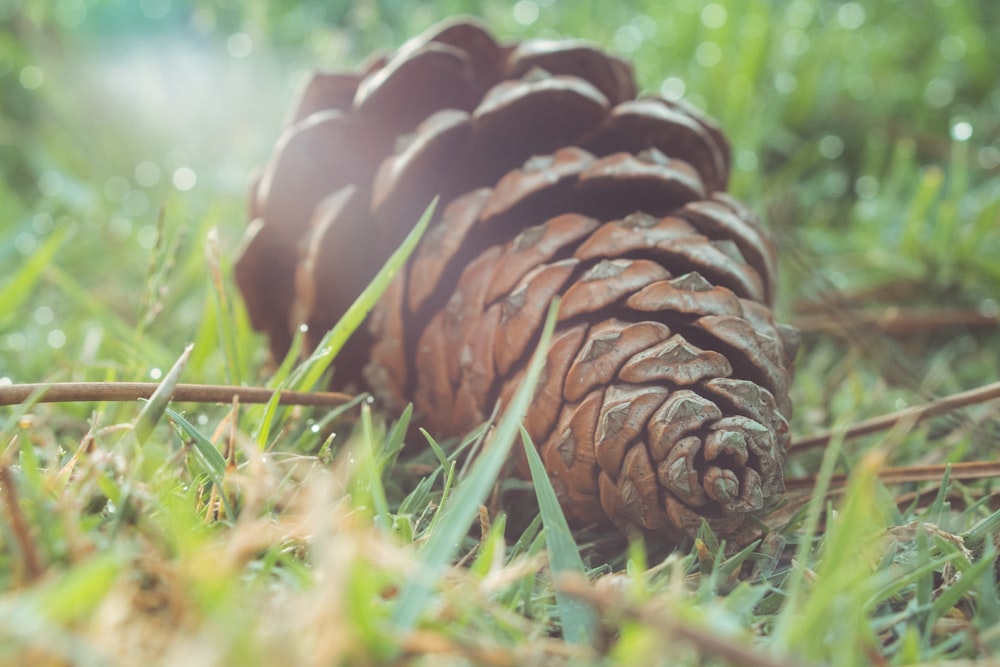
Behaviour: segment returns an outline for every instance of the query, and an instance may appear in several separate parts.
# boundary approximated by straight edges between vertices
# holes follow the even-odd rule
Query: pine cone
[[[726,194],[730,147],[714,122],[683,103],[651,97],[639,99],[629,65],[583,42],[528,41],[500,46],[480,24],[462,20],[435,27],[357,74],[317,75],[306,89],[295,115],[251,195],[252,225],[235,273],[255,327],[269,333],[273,354],[284,355],[295,327],[306,324],[310,346],[335,322],[409,230],[436,193],[444,202],[426,237],[371,316],[368,327],[338,359],[337,382],[365,384],[394,408],[412,401],[429,429],[440,437],[464,434],[487,418],[498,399],[505,404],[519,384],[551,298],[562,295],[557,330],[526,426],[537,446],[568,517],[578,525],[609,520],[624,532],[642,531],[678,540],[696,531],[704,518],[719,535],[745,541],[752,518],[780,495],[791,408],[788,393],[797,341],[795,331],[775,323],[770,310],[776,282],[774,246],[750,210]]]

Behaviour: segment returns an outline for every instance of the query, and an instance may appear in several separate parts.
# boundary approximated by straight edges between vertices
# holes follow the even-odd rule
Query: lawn
[[[997,460],[1000,443],[1000,45],[1000,4],[987,0],[844,2],[829,0],[648,0],[369,2],[177,0],[6,0],[0,13],[0,384],[117,381],[325,389],[328,357],[277,366],[268,362],[266,340],[250,329],[231,271],[246,221],[246,190],[254,169],[266,159],[310,70],[355,67],[373,50],[387,50],[447,15],[482,16],[500,38],[582,37],[632,60],[643,91],[685,98],[720,121],[734,147],[730,190],[758,212],[775,235],[781,264],[778,316],[803,330],[795,384],[787,502],[764,521],[772,532],[743,551],[729,549],[708,531],[672,552],[598,531],[570,533],[543,476],[534,485],[496,475],[511,449],[523,447],[512,411],[499,416],[489,447],[470,459],[481,432],[457,442],[414,435],[410,413],[391,414],[362,396],[338,407],[89,399],[0,407],[0,664],[57,665],[485,664],[842,665],[967,664],[1000,656]],[[963,406],[923,421],[904,417],[866,436],[847,432],[859,422],[981,387]],[[816,447],[805,438],[829,431]]]

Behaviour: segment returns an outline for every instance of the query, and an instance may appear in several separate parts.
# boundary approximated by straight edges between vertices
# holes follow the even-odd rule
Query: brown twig
[[[949,479],[954,480],[970,480],[1000,477],[1000,462],[990,461],[975,461],[946,464],[907,466],[886,468],[876,473],[885,484],[896,484],[917,482],[938,481],[942,480],[946,470],[950,465]],[[810,475],[785,479],[785,489],[790,491],[811,489],[816,485],[817,476]],[[831,477],[830,488],[845,487],[850,476],[843,474],[836,474]]]
[[[66,382],[68,383],[0,385],[0,406],[21,404],[37,392],[41,392],[37,402],[80,402],[131,401],[150,397],[159,385],[155,383],[109,382]],[[267,403],[274,394],[274,390],[261,387],[247,387],[222,385],[178,384],[173,395],[173,402],[214,403],[229,403],[237,396],[241,403]],[[338,392],[298,392],[282,391],[279,400],[280,404],[325,407],[334,407],[352,400],[354,396]]]
[[[915,423],[970,405],[1000,398],[1000,381],[985,386],[951,395],[927,403],[859,422],[847,428],[842,434],[844,440],[890,429],[904,421]],[[795,439],[790,446],[791,451],[799,451],[809,448],[826,445],[835,435],[834,431],[827,430],[810,436]]]
[[[16,488],[16,483],[10,470],[6,463],[0,463],[0,484],[10,520],[13,536],[22,554],[24,567],[24,574],[28,582],[34,581],[40,577],[44,570],[42,563],[35,546],[35,541],[30,532],[27,521],[20,503]]]
[[[811,314],[798,315],[793,318],[793,325],[801,331],[806,332],[822,331],[835,334],[867,327],[892,335],[911,335],[937,329],[962,326],[969,327],[1000,326],[1000,316],[968,308],[921,309],[904,309],[893,306],[878,311],[840,308],[833,313]]]

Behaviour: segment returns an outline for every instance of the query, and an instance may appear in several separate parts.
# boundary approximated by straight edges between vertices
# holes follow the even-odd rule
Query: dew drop
[[[943,59],[954,62],[961,60],[964,56],[967,50],[965,41],[957,35],[948,35],[941,39],[939,46],[939,50]]]
[[[41,212],[34,216],[32,222],[32,226],[35,232],[41,235],[49,233],[54,228],[54,221],[48,213]]]
[[[943,108],[953,101],[955,90],[954,85],[950,80],[938,77],[931,80],[925,88],[923,96],[925,102],[933,108]]]
[[[43,305],[35,309],[34,318],[37,323],[44,326],[51,324],[54,318],[54,311],[48,306]]]
[[[520,24],[526,26],[530,25],[538,19],[539,13],[539,9],[537,3],[532,0],[521,0],[514,5],[513,14],[515,21]]]
[[[721,61],[722,55],[722,48],[716,43],[709,40],[698,45],[695,52],[695,58],[699,64],[706,68],[713,67]]]
[[[48,334],[46,339],[49,346],[53,349],[61,349],[65,344],[67,339],[65,333],[59,329],[53,329]]]
[[[848,2],[840,6],[837,12],[837,21],[844,29],[853,30],[859,28],[864,24],[866,16],[864,8],[858,2]]]
[[[950,132],[952,139],[959,142],[963,142],[967,141],[972,137],[973,131],[972,125],[966,121],[958,121],[951,124]]]
[[[726,9],[721,5],[717,3],[710,3],[703,8],[700,15],[701,21],[704,26],[710,29],[716,29],[720,28],[726,23],[727,17]]]
[[[249,35],[242,32],[236,32],[227,39],[227,50],[230,55],[235,58],[245,58],[252,52],[253,46],[253,42]]]
[[[792,73],[782,72],[776,75],[774,81],[775,88],[779,93],[787,95],[793,92],[797,86],[797,79]]]
[[[686,89],[684,81],[678,77],[667,77],[662,83],[660,89],[661,95],[669,99],[679,99],[683,97]]]
[[[994,299],[986,298],[979,303],[976,310],[982,315],[986,317],[1000,317],[1000,302]]]
[[[151,187],[157,184],[160,178],[160,167],[151,161],[143,161],[136,165],[133,172],[133,176],[137,184],[143,187]]]
[[[44,172],[39,176],[37,184],[39,190],[45,197],[54,197],[58,195],[62,192],[64,184],[64,179],[58,172],[49,170]]]
[[[879,183],[877,179],[869,174],[858,178],[855,183],[855,190],[859,198],[867,200],[875,198],[878,194],[879,190]]]
[[[830,159],[834,159],[841,156],[844,150],[844,143],[842,139],[835,135],[826,135],[820,140],[818,148],[821,155],[825,158]]]
[[[173,172],[172,182],[175,188],[180,191],[188,191],[194,188],[197,182],[197,175],[195,171],[189,167],[184,166],[177,169]]]
[[[978,151],[977,158],[980,166],[984,169],[988,170],[1000,167],[1000,149],[993,146],[985,146]]]
[[[645,14],[638,14],[631,22],[639,31],[643,40],[651,39],[657,35],[657,22],[652,18]]]
[[[27,255],[33,252],[37,246],[37,242],[34,235],[24,232],[17,236],[14,241],[14,247],[21,255]]]
[[[19,77],[20,84],[27,90],[36,90],[43,84],[45,76],[44,72],[40,67],[33,65],[28,65],[21,70]]]
[[[615,36],[615,46],[624,53],[631,53],[637,50],[641,45],[643,41],[643,35],[639,28],[634,25],[624,25],[617,30]]]
[[[6,349],[12,352],[19,352],[25,349],[27,342],[26,336],[19,332],[13,332],[15,333],[8,334],[4,340],[4,342]]]
[[[147,250],[152,249],[156,243],[158,235],[157,228],[153,225],[146,225],[137,230],[136,236],[136,240],[140,247]]]
[[[847,191],[849,183],[849,178],[843,171],[832,171],[825,176],[823,183],[824,192],[830,197],[835,198],[842,197]]]
[[[810,45],[810,40],[807,34],[803,30],[794,29],[786,32],[781,39],[782,49],[787,55],[795,57],[803,55],[808,49]]]

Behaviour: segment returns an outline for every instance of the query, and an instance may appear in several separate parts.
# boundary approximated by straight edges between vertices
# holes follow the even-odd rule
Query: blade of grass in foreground
[[[52,265],[55,254],[62,246],[67,237],[71,233],[72,227],[68,226],[56,230],[38,249],[31,253],[29,258],[17,272],[5,279],[5,284],[0,290],[0,320],[7,316],[13,317],[33,294],[35,286],[41,278],[45,270]]]
[[[136,438],[140,445],[144,443],[165,412],[172,397],[177,384],[190,356],[193,346],[189,344],[175,363],[146,403],[136,419],[133,430]]]
[[[203,473],[207,476],[219,491],[219,496],[228,518],[236,518],[236,513],[228,495],[223,492],[223,483],[226,467],[226,460],[210,440],[180,414],[168,407],[166,413],[181,433],[193,443],[193,452],[196,460]]]
[[[361,324],[410,256],[433,217],[437,202],[436,197],[424,212],[415,226],[361,294],[355,300],[333,328],[327,332],[310,357],[297,368],[290,380],[290,385],[301,391],[308,391],[313,389],[348,339]]]
[[[362,323],[412,253],[433,217],[439,199],[435,198],[424,212],[415,226],[360,295],[355,300],[334,326],[324,336],[310,357],[297,367],[286,383],[276,388],[274,398],[267,405],[261,427],[257,435],[257,442],[263,448],[267,443],[278,404],[279,392],[283,389],[295,389],[301,391],[313,390],[351,335]]]
[[[419,556],[423,570],[405,583],[399,594],[399,601],[392,616],[398,631],[405,633],[412,629],[422,611],[427,608],[434,584],[453,558],[463,537],[476,517],[480,505],[485,501],[503,465],[507,460],[525,413],[529,407],[545,362],[558,310],[558,298],[550,306],[538,345],[531,359],[523,380],[497,426],[492,440],[477,457],[468,475],[456,487],[448,503],[441,508],[435,526]]]
[[[218,340],[221,344],[225,361],[224,367],[228,382],[237,385],[242,384],[239,348],[236,337],[237,329],[233,308],[227,292],[227,287],[223,275],[218,228],[213,226],[208,233],[205,245],[205,253],[209,271],[216,314],[215,318]]]
[[[542,461],[527,431],[522,426],[521,431],[522,439],[545,530],[546,545],[549,553],[550,568],[554,576],[567,572],[577,572],[584,575],[585,569],[578,549]],[[597,618],[593,611],[583,602],[568,596],[556,587],[556,600],[565,639],[573,644],[588,644],[595,636]]]

